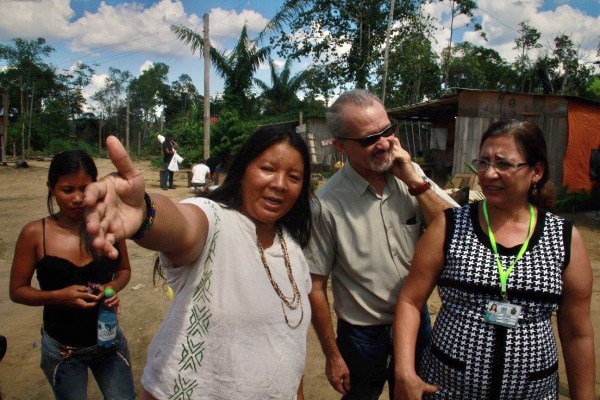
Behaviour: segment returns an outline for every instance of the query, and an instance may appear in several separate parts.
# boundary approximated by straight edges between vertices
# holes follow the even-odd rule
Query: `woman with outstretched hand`
[[[117,171],[87,188],[88,231],[95,236],[93,246],[111,257],[117,257],[114,241],[129,237],[145,248],[161,251],[159,257],[174,296],[170,309],[149,347],[142,379],[143,399],[166,399],[184,391],[187,398],[238,399],[287,399],[302,398],[301,385],[306,349],[306,335],[310,317],[307,294],[312,286],[302,248],[308,242],[310,231],[310,165],[307,145],[293,129],[281,127],[260,127],[242,146],[233,161],[223,184],[206,198],[190,198],[176,204],[162,195],[145,193],[143,176],[133,166],[121,144],[113,137],[107,138],[107,148]]]

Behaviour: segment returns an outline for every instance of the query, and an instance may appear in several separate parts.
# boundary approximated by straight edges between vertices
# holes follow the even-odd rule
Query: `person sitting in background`
[[[149,346],[142,379],[143,399],[166,399],[184,396],[191,399],[302,399],[301,385],[306,355],[307,332],[311,314],[308,299],[311,283],[307,264],[302,251],[307,244],[311,233],[310,202],[310,163],[308,146],[294,129],[279,127],[261,127],[241,146],[222,185],[209,193],[208,198],[194,197],[177,204],[161,194],[145,194],[144,178],[132,164],[120,142],[114,137],[107,138],[107,149],[118,173],[109,175],[87,188],[88,230],[95,236],[94,247],[114,258],[119,253],[113,247],[114,240],[131,238],[142,247],[160,251],[160,262],[174,295],[168,314]]]
[[[197,189],[203,190],[207,187],[210,182],[210,175],[211,171],[207,165],[205,159],[201,159],[198,164],[195,165],[192,169],[192,174],[191,183],[192,191],[195,193]]]
[[[473,161],[485,200],[446,211],[435,219],[418,243],[407,279],[398,298],[394,327],[396,386],[395,400],[430,399],[515,399],[524,400],[557,399],[559,395],[558,368],[558,351],[553,331],[552,314],[557,311],[557,321],[571,399],[595,400],[595,376],[594,336],[590,314],[593,275],[590,260],[579,232],[571,223],[546,211],[553,199],[547,185],[549,168],[544,137],[539,127],[530,121],[509,120],[494,123],[484,133],[480,143],[479,158]],[[437,284],[442,306],[433,328],[432,339],[416,370],[414,348],[422,307]]]

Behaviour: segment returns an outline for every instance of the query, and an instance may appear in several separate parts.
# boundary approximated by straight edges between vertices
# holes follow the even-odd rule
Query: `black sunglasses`
[[[380,132],[375,134],[370,135],[362,138],[357,138],[339,137],[335,139],[342,140],[349,140],[357,142],[363,147],[367,147],[372,145],[376,143],[381,137],[386,138],[394,134],[396,130],[398,123],[397,121],[393,121],[390,125]]]

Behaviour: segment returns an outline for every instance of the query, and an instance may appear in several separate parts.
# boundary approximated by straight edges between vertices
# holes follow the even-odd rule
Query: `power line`
[[[477,7],[478,9],[486,14],[495,20],[499,23],[507,28],[519,33],[520,32],[516,29],[506,24],[498,18],[493,15],[487,11],[478,6]]]

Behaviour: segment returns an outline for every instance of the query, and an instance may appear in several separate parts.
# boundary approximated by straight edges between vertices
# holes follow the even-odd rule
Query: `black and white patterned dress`
[[[484,316],[489,301],[501,301],[500,282],[493,252],[487,235],[480,227],[476,204],[446,211],[445,265],[438,282],[438,289],[443,305],[435,322],[431,344],[425,351],[419,374],[425,381],[440,386],[440,391],[434,395],[424,396],[425,399],[476,399],[537,400],[558,398],[558,354],[551,322],[551,314],[557,310],[562,292],[562,273],[569,262],[572,225],[560,217],[541,211],[527,249],[522,258],[518,261],[508,279],[507,291],[509,302],[522,306],[518,329],[485,323]],[[521,245],[506,249],[498,243],[498,251],[504,268],[508,268],[520,250]]]

